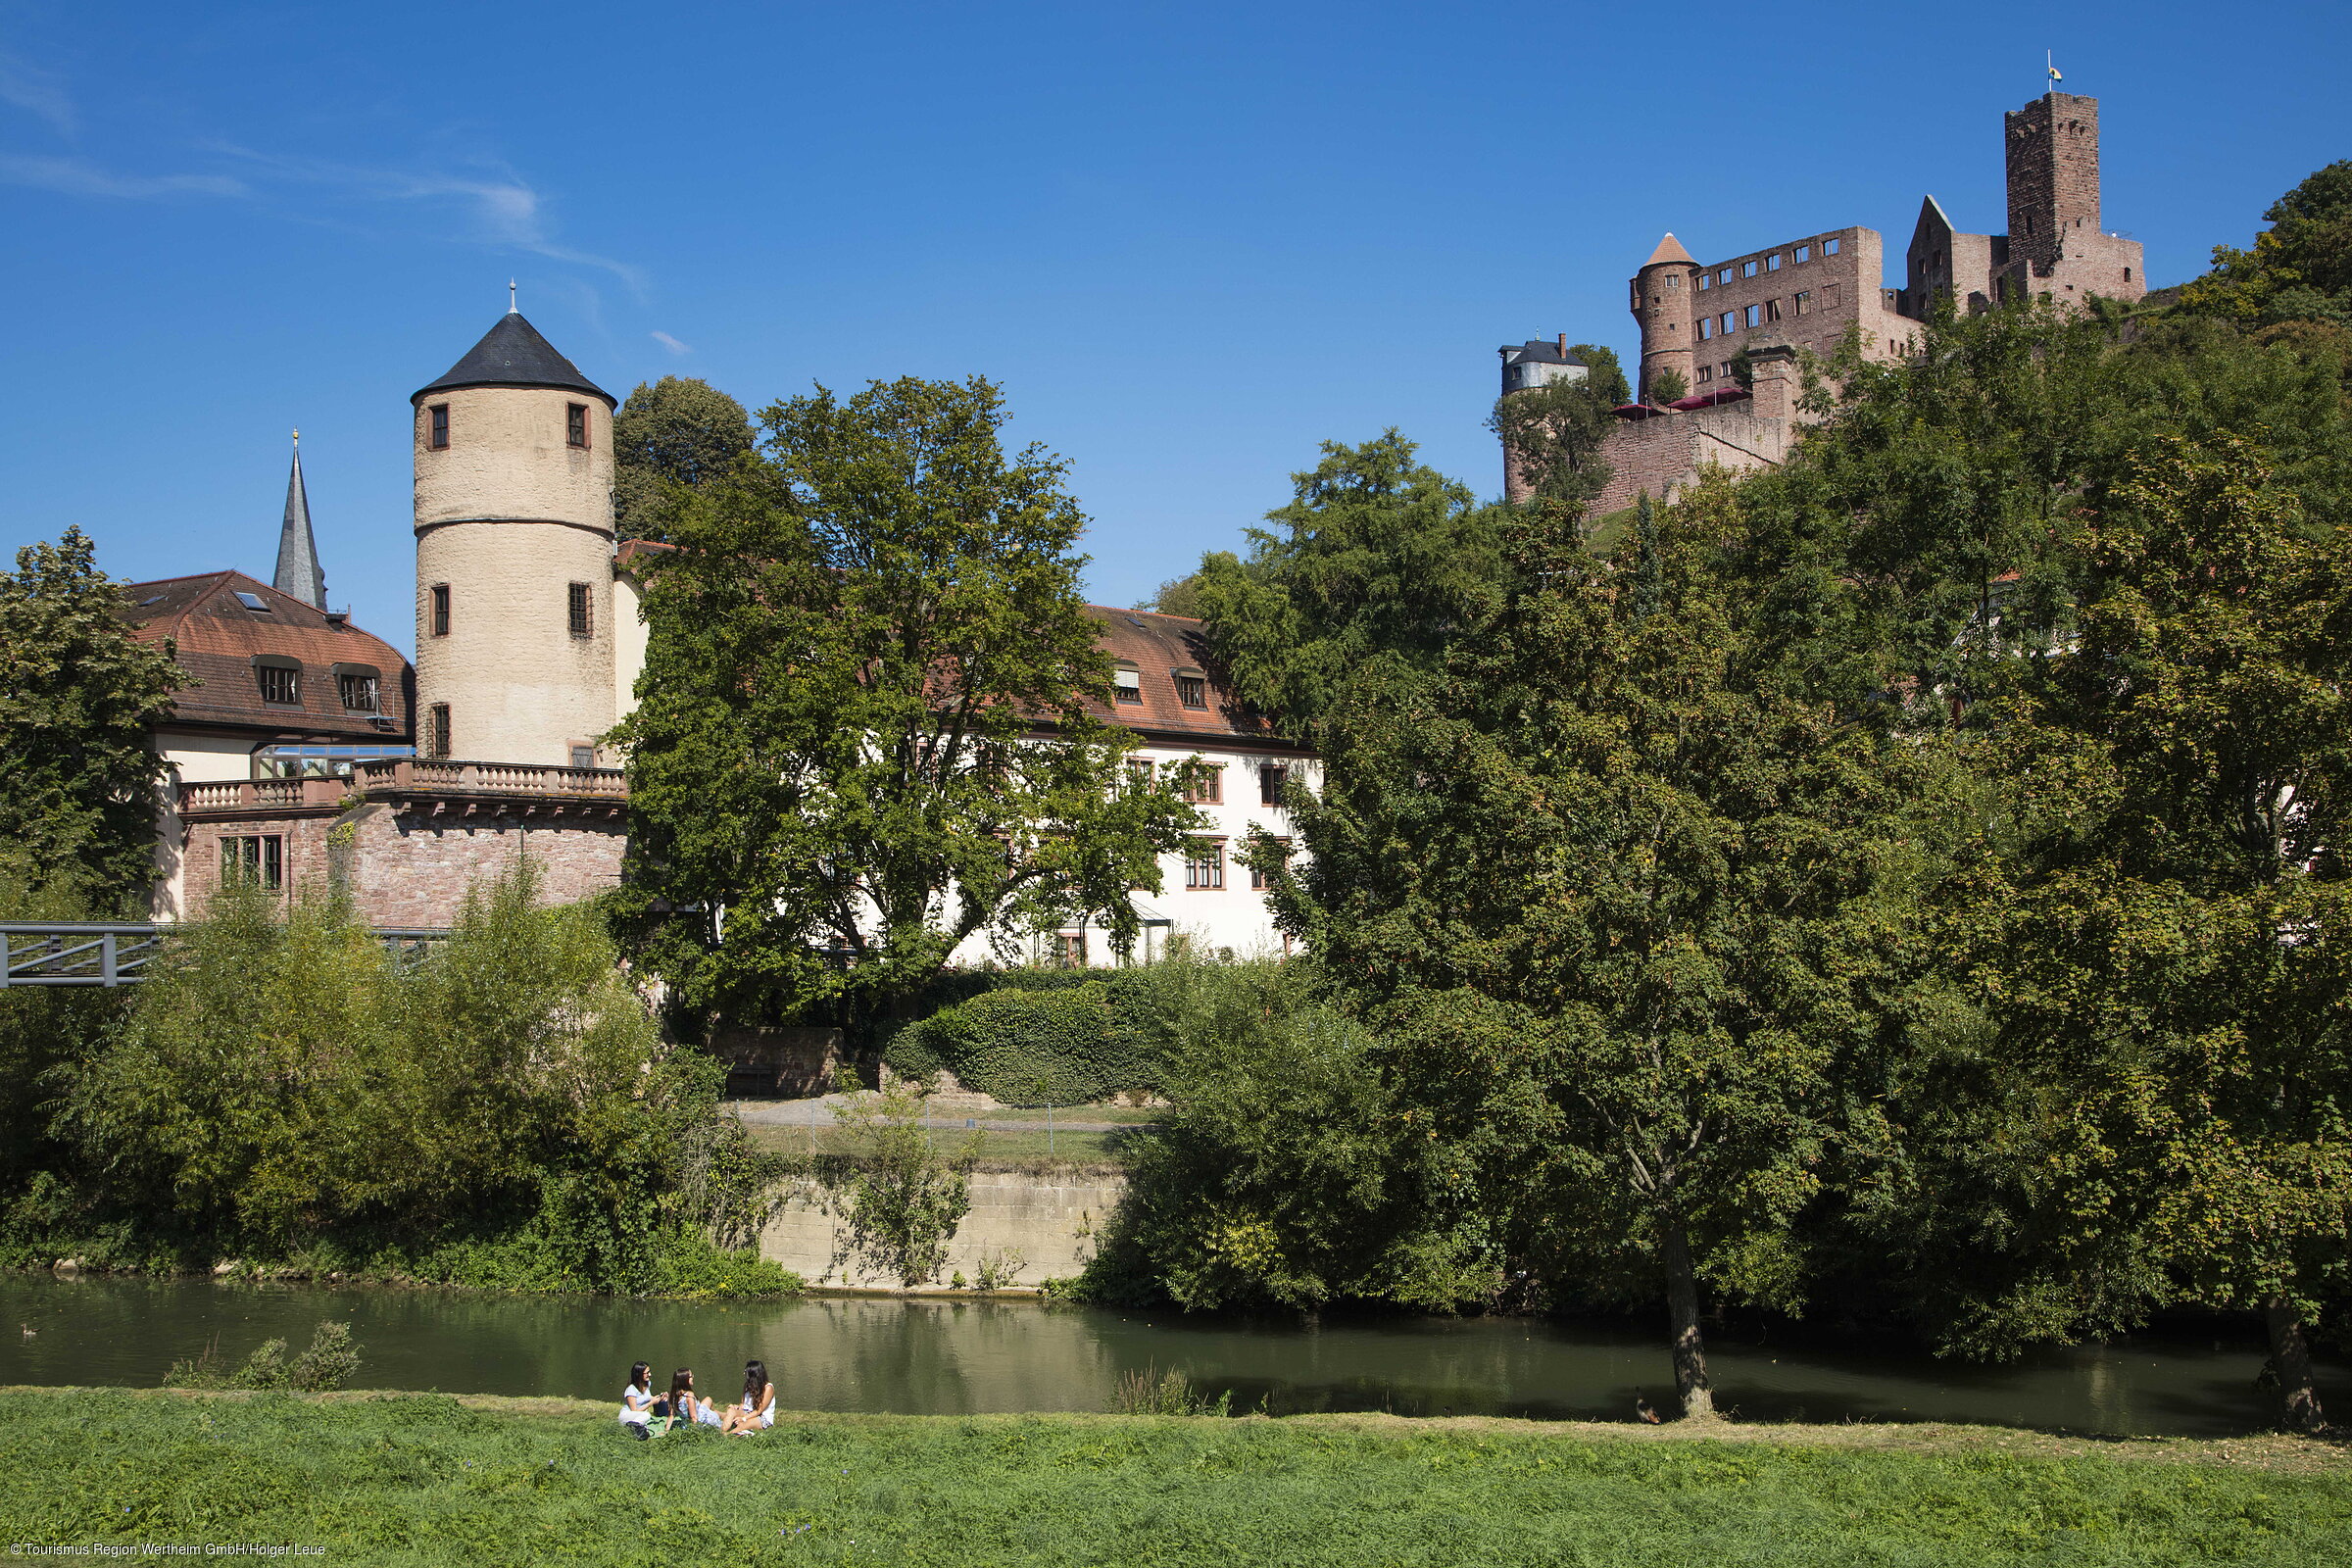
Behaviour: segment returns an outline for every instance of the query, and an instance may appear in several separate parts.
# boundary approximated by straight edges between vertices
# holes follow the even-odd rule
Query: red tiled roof
[[[123,615],[141,641],[172,640],[177,662],[197,683],[181,690],[174,703],[177,722],[261,728],[289,735],[319,736],[397,745],[410,739],[412,674],[406,658],[385,641],[240,572],[231,570],[126,585]],[[302,707],[265,706],[253,669],[256,654],[291,658],[302,664]],[[380,715],[346,713],[339,701],[333,665],[371,665],[379,675]],[[253,594],[270,608],[260,612],[247,608],[235,596]]]
[[[1099,625],[1098,645],[1115,661],[1135,667],[1140,677],[1142,704],[1116,703],[1102,716],[1150,736],[1185,741],[1242,740],[1285,750],[1298,749],[1278,739],[1267,724],[1242,710],[1206,656],[1202,623],[1193,617],[1088,605],[1084,612]],[[1179,670],[1203,679],[1206,708],[1193,710],[1182,705],[1176,678]]]

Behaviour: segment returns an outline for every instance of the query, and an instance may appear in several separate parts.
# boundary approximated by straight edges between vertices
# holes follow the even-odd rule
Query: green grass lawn
[[[2352,1536],[2352,1462],[2341,1448],[2276,1438],[2232,1444],[2077,1443],[1982,1428],[1727,1428],[1716,1441],[1653,1429],[1379,1418],[882,1417],[789,1415],[759,1438],[674,1437],[640,1445],[621,1436],[607,1407],[564,1401],[409,1396],[199,1396],[150,1392],[0,1390],[0,1536],[40,1544],[247,1543],[323,1547],[330,1562],[1267,1565],[1683,1565],[2319,1564],[2344,1561]]]

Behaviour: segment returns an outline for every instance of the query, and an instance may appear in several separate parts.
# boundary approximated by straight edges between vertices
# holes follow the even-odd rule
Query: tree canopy
[[[1006,455],[998,434],[1007,416],[993,384],[900,378],[842,399],[824,388],[765,409],[761,456],[683,497],[660,530],[670,551],[652,570],[645,600],[650,644],[636,710],[614,732],[628,756],[633,820],[621,908],[637,943],[691,1005],[776,1016],[837,1002],[857,1015],[924,983],[967,938],[1011,935],[1085,915],[1119,945],[1138,933],[1130,890],[1159,887],[1158,856],[1180,847],[1198,815],[1179,799],[1181,776],[1142,782],[1123,763],[1136,738],[1099,715],[1111,702],[1111,670],[1077,592],[1083,516],[1062,486],[1067,465],[1036,446]]]
[[[655,383],[640,383],[613,416],[615,522],[621,538],[645,537],[663,509],[674,504],[680,492],[696,490],[722,475],[754,448],[754,432],[743,405],[701,379],[667,376]]]
[[[156,873],[157,815],[165,765],[150,742],[152,728],[172,713],[172,695],[184,682],[169,647],[142,643],[129,632],[121,586],[96,567],[92,541],[76,527],[69,527],[55,544],[37,543],[19,550],[15,573],[0,573],[0,842],[21,857],[27,873],[72,875],[81,894],[100,909],[126,913],[141,906]]]

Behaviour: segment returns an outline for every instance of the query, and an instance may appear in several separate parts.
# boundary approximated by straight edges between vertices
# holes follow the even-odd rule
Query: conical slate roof
[[[469,387],[548,387],[574,390],[601,398],[612,407],[618,401],[589,380],[516,311],[506,314],[449,371],[412,396],[413,405],[431,393]]]
[[[1670,230],[1661,240],[1644,267],[1668,263],[1694,264],[1694,260]]]
[[[307,503],[307,494],[297,446],[293,457],[272,586],[279,591],[322,611],[325,607],[325,590]]]

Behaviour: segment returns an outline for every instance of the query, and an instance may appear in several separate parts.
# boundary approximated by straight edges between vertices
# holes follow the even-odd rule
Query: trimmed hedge
[[[1031,1107],[1085,1103],[1120,1093],[1149,1091],[1159,1087],[1158,1061],[1131,1020],[1135,984],[1121,984],[1120,971],[1094,977],[1081,970],[1012,970],[953,977],[963,982],[980,981],[990,987],[898,1030],[884,1050],[884,1063],[903,1076],[920,1079],[950,1070],[962,1085],[1011,1105]]]

